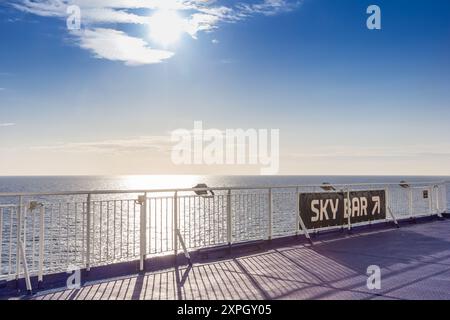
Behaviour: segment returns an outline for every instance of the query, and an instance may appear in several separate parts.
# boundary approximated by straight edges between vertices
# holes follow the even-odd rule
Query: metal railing
[[[144,259],[154,256],[192,250],[255,240],[263,240],[305,233],[299,226],[299,193],[324,192],[323,185],[283,186],[242,188],[212,188],[141,190],[121,191],[117,190],[46,193],[0,193],[0,280],[9,280],[38,275],[39,282],[43,280],[44,275],[59,272],[64,272],[70,268],[88,268],[124,261],[140,260],[141,270],[144,265]],[[386,190],[387,205],[392,215],[383,220],[401,219],[440,214],[447,210],[447,190],[445,181],[404,185],[394,184],[362,184],[332,185],[340,191],[377,190]]]

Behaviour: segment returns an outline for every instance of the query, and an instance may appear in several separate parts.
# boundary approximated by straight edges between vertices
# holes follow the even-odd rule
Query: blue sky
[[[19,0],[0,2],[0,153],[0,174],[85,174],[182,173],[256,173],[249,168],[175,167],[169,163],[167,137],[172,129],[192,128],[194,120],[202,120],[205,126],[215,128],[280,128],[281,149],[280,174],[422,174],[450,175],[450,2],[445,0],[417,1],[312,0],[296,1],[271,0],[206,2],[157,0],[135,1],[139,8],[131,8],[126,0],[66,1],[53,0],[37,2]],[[179,39],[168,46],[152,38],[152,17],[163,5],[169,3],[186,24]],[[81,5],[82,29],[77,31],[66,30],[66,2]],[[366,29],[366,9],[371,3],[381,7],[382,30]],[[121,53],[111,47],[111,43],[123,45],[128,49]]]

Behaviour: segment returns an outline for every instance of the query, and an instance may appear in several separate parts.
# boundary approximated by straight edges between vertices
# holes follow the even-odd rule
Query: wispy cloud
[[[86,152],[109,153],[125,153],[132,152],[132,153],[141,151],[144,152],[152,151],[163,152],[169,152],[173,143],[170,141],[170,137],[166,136],[139,136],[141,137],[136,137],[124,139],[115,139],[98,141],[78,142],[58,144],[54,145],[36,146],[32,147],[33,150],[42,150],[64,152]]]
[[[0,87],[0,91],[6,90],[4,89],[6,88]]]
[[[426,157],[431,156],[450,157],[450,145],[441,144],[439,145],[415,145],[399,147],[378,146],[362,147],[354,146],[338,145],[318,147],[308,147],[306,152],[291,152],[286,155],[289,157],[295,159],[304,159],[311,158],[315,159],[358,158],[403,158]]]
[[[81,11],[83,31],[69,33],[80,47],[92,51],[96,57],[110,60],[121,61],[129,65],[151,64],[161,62],[173,56],[172,52],[150,48],[149,44],[142,38],[135,38],[126,34],[120,26],[127,24],[151,26],[152,22],[149,17],[154,10],[177,10],[183,17],[183,32],[196,39],[201,32],[210,32],[219,28],[220,24],[241,22],[256,15],[270,16],[291,11],[298,7],[301,2],[300,0],[267,0],[241,1],[234,4],[220,5],[221,1],[211,0],[77,0],[45,0],[41,1],[25,0],[16,0],[12,2],[12,6],[21,11],[40,16],[63,19],[67,17],[67,7],[71,5],[78,5]],[[110,26],[114,24],[114,30]]]
[[[290,11],[296,8],[300,3],[300,1],[296,1],[278,0],[265,0],[265,1],[258,3],[249,4],[243,3],[237,5],[241,15],[247,15],[262,14],[268,16],[275,15],[281,13]]]
[[[0,127],[7,127],[14,126],[17,124],[13,123],[0,123]]]
[[[92,30],[86,30],[79,33],[79,45],[83,48],[91,51],[99,58],[104,58],[109,60],[122,61],[129,65],[137,65],[159,63],[173,56],[173,53],[165,50],[157,50],[150,48],[146,42],[139,38],[129,36],[123,32],[112,29],[97,28]]]

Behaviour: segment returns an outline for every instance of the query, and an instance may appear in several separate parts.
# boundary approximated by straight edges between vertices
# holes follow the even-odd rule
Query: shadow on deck
[[[317,237],[314,247],[294,240],[259,250],[261,252],[229,255],[220,259],[208,258],[196,261],[193,266],[184,265],[145,273],[87,282],[78,290],[70,290],[59,288],[40,292],[32,296],[21,297],[27,299],[159,299],[341,299],[450,299],[450,220],[434,221],[415,224],[405,224],[399,229],[390,228],[365,230],[349,235],[340,235],[332,237]],[[369,290],[366,285],[367,277],[366,272],[369,265],[378,265],[381,269],[381,290]]]

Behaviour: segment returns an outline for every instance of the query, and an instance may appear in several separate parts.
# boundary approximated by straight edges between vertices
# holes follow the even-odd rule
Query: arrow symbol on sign
[[[375,204],[372,211],[372,215],[379,214],[380,214],[381,208],[380,206],[381,200],[379,196],[373,196],[372,199],[373,202],[375,202]]]

